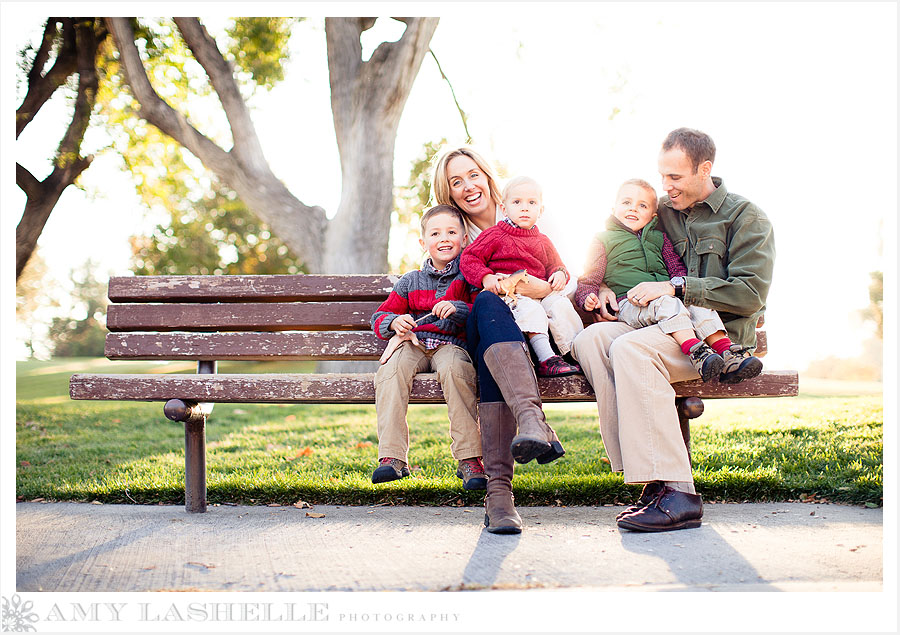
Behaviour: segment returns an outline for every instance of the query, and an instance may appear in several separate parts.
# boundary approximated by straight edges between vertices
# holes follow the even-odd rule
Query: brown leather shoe
[[[645,484],[640,497],[636,503],[627,507],[615,517],[617,521],[627,515],[637,511],[645,507],[655,501],[659,494],[664,488],[663,482],[658,481],[652,481]]]
[[[652,503],[619,519],[617,523],[619,528],[642,532],[657,532],[700,527],[702,516],[702,503],[700,495],[681,492],[666,486]]]

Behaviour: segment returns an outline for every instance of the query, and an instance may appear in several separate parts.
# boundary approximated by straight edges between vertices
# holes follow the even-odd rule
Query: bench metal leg
[[[178,399],[171,399],[164,405],[164,413],[170,420],[184,422],[185,430],[185,508],[188,513],[203,513],[207,511],[206,450],[206,422],[213,409],[214,403],[200,403]],[[198,366],[198,374],[216,374],[216,361],[199,361]]]
[[[690,438],[690,420],[699,417],[704,412],[704,405],[701,399],[697,397],[677,397],[675,402],[680,424],[682,436],[688,452],[689,459],[692,463],[691,457]]]
[[[206,496],[207,492],[206,473],[206,439],[205,432],[206,417],[185,421],[185,510],[190,513],[201,513],[206,512],[207,508]]]

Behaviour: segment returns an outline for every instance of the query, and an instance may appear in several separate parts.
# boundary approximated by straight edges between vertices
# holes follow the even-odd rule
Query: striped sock
[[[685,355],[690,355],[690,349],[697,344],[700,343],[700,340],[696,338],[691,338],[680,345],[682,350]]]
[[[729,349],[732,344],[731,340],[726,336],[710,344],[712,348],[717,354],[722,355],[725,350]]]

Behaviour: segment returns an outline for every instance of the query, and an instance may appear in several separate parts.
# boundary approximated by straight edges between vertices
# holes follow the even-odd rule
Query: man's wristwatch
[[[684,294],[685,282],[684,278],[680,276],[677,276],[670,279],[670,282],[674,289],[674,293],[676,298],[680,299],[684,299]]]

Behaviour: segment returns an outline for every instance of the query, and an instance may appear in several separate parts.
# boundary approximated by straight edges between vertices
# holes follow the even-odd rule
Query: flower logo
[[[31,611],[33,604],[30,600],[23,603],[17,594],[13,594],[11,602],[6,597],[2,597],[2,630],[5,632],[31,632],[36,630],[32,624],[39,620],[39,616]]]

